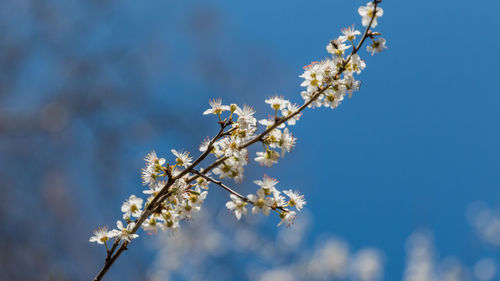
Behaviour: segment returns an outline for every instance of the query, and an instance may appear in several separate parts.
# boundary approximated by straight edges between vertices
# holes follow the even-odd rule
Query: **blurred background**
[[[279,218],[255,215],[238,222],[224,206],[229,196],[213,185],[201,215],[185,225],[175,237],[164,234],[148,237],[144,231],[112,268],[104,280],[403,280],[407,281],[460,280],[500,280],[500,130],[500,99],[497,86],[500,42],[498,38],[500,2],[441,1],[383,1],[384,14],[377,28],[387,40],[388,49],[375,57],[363,52],[368,67],[360,77],[363,88],[337,109],[307,110],[298,124],[291,128],[298,141],[295,149],[270,170],[251,163],[242,184],[229,183],[243,193],[252,193],[258,187],[251,182],[265,174],[280,179],[280,189],[294,188],[306,195],[307,208],[291,228],[276,228]],[[91,280],[102,266],[105,253],[104,248],[87,242],[94,229],[103,224],[112,227],[121,216],[120,205],[131,194],[141,194],[140,170],[144,157],[151,149],[168,158],[170,149],[186,149],[196,155],[199,142],[217,130],[215,118],[202,116],[210,98],[222,97],[224,102],[252,105],[260,119],[270,114],[264,99],[277,93],[299,104],[302,66],[326,56],[325,44],[340,34],[340,29],[354,23],[361,29],[357,8],[366,1],[278,1],[72,0],[4,0],[0,2],[0,214],[3,219],[0,230],[0,280]]]

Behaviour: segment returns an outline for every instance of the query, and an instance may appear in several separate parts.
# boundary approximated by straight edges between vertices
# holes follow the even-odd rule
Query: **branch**
[[[254,205],[254,202],[251,201],[246,197],[237,192],[221,182],[222,181],[216,180],[200,172],[195,170],[191,170],[192,172],[193,173],[221,187],[230,193],[236,196],[242,200],[243,201],[251,204]],[[288,211],[288,210],[281,206],[271,206],[271,209],[275,210],[278,209],[284,211]]]
[[[250,200],[219,181],[205,175],[210,171],[226,161],[230,157],[225,156],[218,159],[212,163],[200,172],[194,169],[212,152],[215,142],[219,139],[230,134],[235,128],[225,131],[226,127],[232,124],[232,120],[230,116],[228,119],[219,122],[221,127],[217,135],[211,139],[206,149],[193,163],[173,177],[169,175],[167,182],[144,210],[136,221],[131,233],[136,233],[146,219],[160,208],[163,201],[167,200],[171,194],[170,187],[179,179],[190,173],[196,174],[185,180],[188,184],[200,177],[217,185],[246,202],[253,204]],[[293,113],[285,117],[275,118],[275,123],[259,134],[240,146],[238,150],[244,149],[257,142],[261,141],[272,131],[282,124],[293,118],[315,101],[331,86],[331,81],[339,80],[345,70],[353,55],[358,52],[367,38],[372,36],[371,27],[376,16],[377,7],[381,0],[374,0],[374,11],[369,23],[364,32],[364,33],[356,47],[353,46],[353,50],[345,60],[334,78],[325,85],[320,86],[311,96],[312,97],[301,106]],[[117,239],[111,248],[107,253],[104,264],[102,268],[94,279],[94,281],[100,281],[109,269],[123,252],[127,249],[128,242]],[[285,211],[287,210],[282,207],[275,207],[273,210],[279,209]]]

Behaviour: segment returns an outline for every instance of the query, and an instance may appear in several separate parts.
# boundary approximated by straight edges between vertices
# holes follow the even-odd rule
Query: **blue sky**
[[[387,40],[388,51],[374,57],[364,54],[368,67],[361,76],[362,89],[333,112],[323,109],[306,112],[294,131],[299,141],[293,154],[283,160],[276,172],[282,183],[294,185],[305,192],[315,219],[313,235],[326,231],[335,233],[348,240],[354,247],[373,246],[383,249],[387,253],[386,280],[401,279],[405,259],[404,248],[406,238],[416,229],[427,228],[433,232],[440,256],[456,255],[469,265],[484,253],[499,258],[498,250],[489,249],[479,242],[465,218],[465,210],[473,200],[482,200],[496,207],[499,202],[500,165],[499,98],[496,83],[498,79],[499,42],[495,34],[500,25],[495,13],[500,7],[497,1],[482,5],[463,1],[383,1],[385,13],[377,28]],[[355,11],[362,1],[253,1],[249,3],[217,1],[217,5],[224,11],[224,18],[231,22],[228,29],[246,41],[264,46],[288,67],[289,83],[276,86],[275,91],[297,101],[300,67],[325,56],[324,43],[335,37],[341,27],[355,23],[360,27],[360,19]]]
[[[1,110],[17,116],[30,116],[61,91],[63,99],[80,90],[87,99],[72,101],[78,105],[117,92],[116,98],[97,103],[102,111],[76,117],[58,137],[47,140],[34,137],[21,129],[10,131],[0,138],[3,144],[12,144],[30,136],[39,148],[53,147],[57,153],[48,155],[56,164],[62,157],[73,164],[65,167],[71,181],[70,194],[75,196],[75,206],[90,213],[81,227],[87,230],[99,224],[110,224],[117,218],[121,201],[132,193],[139,194],[141,158],[152,148],[166,155],[171,148],[184,148],[195,152],[200,141],[217,130],[214,121],[201,115],[210,98],[222,97],[225,102],[253,105],[259,118],[267,117],[268,112],[264,99],[277,93],[297,103],[301,102],[300,74],[303,66],[327,56],[325,45],[340,33],[341,28],[354,24],[362,28],[357,9],[364,1],[150,1],[112,1],[100,7],[73,1],[50,1],[57,9],[49,11],[65,16],[56,21],[47,13],[37,18],[23,1],[2,5],[23,11],[18,13],[2,12],[6,34],[2,46],[17,42],[28,49],[25,57],[15,69],[2,60],[9,76],[4,77],[12,86],[2,99]],[[498,249],[483,243],[466,220],[465,213],[470,203],[478,200],[499,208],[500,160],[500,99],[497,86],[500,42],[498,38],[500,2],[484,1],[480,4],[463,1],[385,1],[381,4],[385,12],[376,29],[387,39],[388,50],[374,57],[362,51],[367,67],[360,77],[362,89],[335,110],[323,109],[307,110],[292,132],[299,139],[295,149],[271,169],[249,168],[246,184],[236,186],[251,193],[251,181],[264,173],[279,179],[284,188],[296,188],[305,194],[314,222],[308,238],[309,246],[325,232],[341,236],[355,249],[369,246],[381,249],[386,255],[385,280],[401,280],[405,261],[405,240],[416,230],[424,228],[432,231],[439,256],[457,255],[467,267],[485,255],[500,261]],[[112,156],[101,161],[98,144],[105,132],[123,132]],[[99,166],[113,166],[120,176],[113,184],[100,182]],[[90,75],[70,74],[66,66],[79,59],[90,64]],[[45,154],[35,151],[37,166],[47,165]],[[276,232],[271,216],[264,230],[271,235]],[[15,154],[15,165],[22,167],[27,161]],[[207,200],[210,206],[222,206],[221,202]],[[76,144],[66,140],[69,136],[76,138]],[[102,87],[111,85],[113,91]]]

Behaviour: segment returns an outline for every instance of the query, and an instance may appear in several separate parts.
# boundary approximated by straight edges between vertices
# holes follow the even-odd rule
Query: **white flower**
[[[233,211],[234,214],[238,220],[240,220],[242,216],[247,214],[247,209],[246,207],[247,203],[240,198],[232,194],[231,193],[230,197],[232,201],[227,202],[225,206],[230,210]]]
[[[211,108],[203,112],[203,115],[214,114],[220,115],[223,111],[229,111],[230,109],[230,107],[225,105],[222,105],[222,101],[219,97],[219,99],[213,99],[209,101]]]
[[[148,153],[144,159],[148,165],[156,164],[161,165],[162,165],[165,163],[165,159],[163,158],[158,158],[155,151],[153,150],[149,153]]]
[[[158,231],[158,229],[163,230],[165,226],[164,226],[163,222],[162,224],[163,218],[158,214],[152,214],[148,219],[143,222],[142,227],[146,232],[152,233],[156,234]]]
[[[179,211],[179,215],[181,219],[185,219],[190,220],[195,212],[198,212],[201,208],[199,205],[191,204],[187,201],[185,201],[180,207],[178,211]]]
[[[289,227],[294,221],[296,217],[296,212],[292,211],[283,211],[280,215],[281,220],[278,224],[278,226],[283,225],[281,224],[285,223],[286,227]]]
[[[169,211],[165,209],[163,209],[161,214],[163,218],[165,221],[164,226],[167,228],[175,230],[179,228],[180,227],[179,222],[179,215],[176,213],[172,211]]]
[[[284,206],[286,202],[285,201],[285,197],[281,195],[281,192],[277,190],[276,191],[278,192],[273,192],[273,205],[278,207],[282,207]]]
[[[289,205],[292,206],[296,207],[296,209],[300,211],[306,203],[306,202],[303,195],[301,195],[297,192],[293,192],[291,189],[287,191],[282,191],[290,198],[289,203]]]
[[[180,228],[180,224],[178,219],[173,219],[169,220],[166,220],[164,224],[167,228],[172,230],[175,231],[179,229]]]
[[[146,185],[152,185],[156,181],[159,176],[159,174],[163,168],[162,169],[162,165],[166,162],[164,158],[158,158],[154,150],[149,153],[148,153],[144,159],[146,162],[146,167],[142,169],[142,174],[143,184]]]
[[[345,41],[354,41],[356,36],[357,35],[361,35],[360,31],[354,29],[354,25],[351,26],[343,29],[341,31],[344,35],[339,37],[340,40]]]
[[[158,174],[154,171],[154,167],[150,166],[147,167],[142,169],[141,176],[143,181],[143,185],[150,185],[154,184],[157,178],[158,178]]]
[[[342,81],[346,89],[349,94],[349,97],[351,97],[353,92],[359,90],[361,83],[360,81],[353,79],[355,78],[351,75],[346,75]]]
[[[217,143],[221,146],[221,150],[224,151],[224,155],[228,157],[231,156],[239,151],[239,147],[242,141],[238,138],[234,137],[230,136],[232,137],[224,138]]]
[[[262,180],[255,180],[254,183],[260,186],[262,189],[270,191],[265,195],[269,195],[275,190],[276,190],[275,186],[279,181],[266,175],[265,174]]]
[[[376,13],[373,2],[368,2],[366,6],[362,6],[358,8],[358,12],[362,18],[362,25],[364,26],[368,26],[372,17],[374,16],[374,12],[375,12],[375,16],[372,23],[371,27],[376,27],[378,23],[377,22],[377,18],[381,17],[383,14],[383,9],[377,6]]]
[[[192,163],[192,159],[193,158],[189,157],[189,152],[185,151],[183,151],[179,152],[174,149],[171,149],[171,152],[177,157],[176,160],[176,164],[177,164],[186,168]]]
[[[190,193],[188,199],[193,205],[198,206],[202,204],[206,198],[208,191],[201,191],[201,187],[197,187],[194,192],[192,190]]]
[[[342,85],[337,85],[338,91],[335,91],[331,89],[326,90],[324,93],[325,97],[324,102],[325,107],[329,107],[333,109],[337,107],[338,107],[343,99],[346,91],[346,87]]]
[[[276,111],[285,109],[290,102],[286,100],[283,99],[283,97],[273,96],[275,97],[270,97],[270,98],[265,100],[266,103],[271,105],[271,108]]]
[[[280,135],[279,142],[278,143],[282,150],[282,156],[283,156],[285,151],[289,153],[295,144],[296,140],[291,133],[290,134],[288,128],[286,128],[282,131]]]
[[[252,213],[256,214],[257,213],[261,210],[262,210],[263,214],[267,216],[270,212],[272,206],[274,202],[272,198],[268,197],[264,197],[263,191],[262,193],[258,191],[256,196],[253,194],[248,195],[247,197],[254,205],[252,209]]]
[[[321,107],[322,105],[322,99],[325,97],[322,95],[317,98],[312,103],[307,106],[310,108]],[[304,91],[303,92],[302,90],[301,95],[305,102],[307,102],[312,98],[313,94],[312,92]]]
[[[385,44],[386,44],[386,40],[383,38],[378,38],[380,39],[376,39],[372,40],[372,44],[367,46],[367,51],[372,53],[371,54],[371,55],[381,52],[385,49],[387,48]]]
[[[119,240],[128,241],[126,242],[131,242],[131,240],[136,238],[140,236],[137,234],[133,234],[132,231],[135,226],[135,222],[131,222],[126,226],[128,227],[124,227],[122,222],[121,221],[117,221],[117,226],[118,230],[112,230]]]
[[[117,235],[114,231],[108,231],[108,227],[106,226],[102,227],[100,227],[93,232],[95,234],[89,240],[89,242],[96,242],[99,244],[103,244],[109,240]]]
[[[199,177],[196,179],[196,183],[200,188],[204,189],[208,189],[209,187],[210,182],[205,179],[206,178]],[[205,174],[208,176],[211,174],[209,173]]]
[[[243,179],[244,165],[248,164],[246,163],[247,150],[243,149],[225,161],[223,163],[213,170],[214,174],[218,175],[222,179],[227,177],[236,179],[234,181],[239,181]]]
[[[124,219],[129,219],[131,216],[138,217],[141,215],[142,209],[141,211],[143,200],[142,198],[138,198],[134,195],[131,195],[128,200],[124,202],[120,210],[124,213],[123,216]]]
[[[355,72],[358,74],[366,67],[366,63],[360,58],[358,54],[355,54],[351,56],[351,58],[350,62],[347,67],[349,71],[354,72]]]
[[[149,189],[143,191],[144,194],[150,194],[154,196],[156,196],[159,192],[166,184],[167,182],[163,180],[155,182],[155,184],[151,185]]]
[[[207,138],[203,140],[199,147],[199,151],[204,152],[207,150],[209,145],[211,141],[211,139]]]
[[[341,67],[343,66],[344,60],[341,56],[337,56],[333,55],[331,59],[330,58],[323,60],[322,61],[324,73],[325,77],[328,77],[333,79],[338,72]]]
[[[257,156],[254,160],[260,164],[261,165],[266,165],[264,166],[270,167],[274,164],[278,162],[277,161],[279,158],[279,153],[275,151],[271,150],[267,150],[264,152],[257,152]]]
[[[263,119],[259,120],[259,124],[264,125],[262,126],[266,126],[266,128],[268,128],[274,125],[275,123],[275,122],[274,118],[269,118],[271,119]],[[283,128],[286,126],[283,124],[281,124],[276,127],[278,128]]]
[[[323,82],[323,71],[320,63],[318,62],[312,62],[312,63],[304,67],[304,71],[303,75],[298,76],[305,79],[306,80],[301,83],[301,86],[306,87],[308,92],[312,92],[320,86]]]
[[[289,103],[286,108],[282,109],[281,114],[282,112],[282,116],[287,117],[293,114],[298,111],[299,107],[298,105]],[[302,114],[303,113],[299,113],[295,115],[287,121],[287,124],[291,126],[296,124],[296,120],[297,122],[300,118]]]
[[[264,137],[263,142],[265,144],[269,145],[269,147],[274,148],[280,147],[279,146],[279,140],[281,135],[281,131],[278,129],[274,129]]]
[[[245,129],[250,129],[256,126],[256,122],[257,122],[256,118],[253,116],[255,112],[256,111],[252,108],[244,104],[243,109],[242,109],[238,107],[235,112],[238,116],[237,122],[240,126],[240,128]]]
[[[254,181],[254,183],[260,186],[261,187],[257,192],[257,193],[259,197],[263,197],[268,195],[272,195],[274,200],[278,207],[279,206],[284,205],[284,197],[280,196],[280,192],[275,186],[278,182],[279,181],[275,179],[267,176],[268,175],[264,175],[263,179]]]
[[[328,44],[326,48],[329,53],[335,56],[342,57],[347,49],[349,49],[351,46],[345,44],[342,42],[345,42],[344,36],[341,36],[336,39],[331,41],[330,44]]]

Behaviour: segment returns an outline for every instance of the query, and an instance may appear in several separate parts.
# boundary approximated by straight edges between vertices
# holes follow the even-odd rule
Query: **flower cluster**
[[[240,182],[243,178],[244,166],[248,165],[248,150],[242,146],[255,136],[257,120],[254,116],[256,110],[246,105],[242,107],[235,104],[228,105],[223,105],[220,99],[214,101],[210,101],[211,108],[205,111],[204,114],[214,114],[218,115],[219,120],[222,120],[221,114],[225,111],[229,111],[229,116],[221,123],[231,127],[225,134],[213,143],[209,152],[219,159],[225,158],[223,162],[212,171],[217,175],[222,179],[227,178],[232,178],[236,181]],[[206,152],[211,140],[205,140],[200,146],[200,152]]]
[[[304,67],[304,73],[298,77],[305,78],[301,85],[307,89],[300,94],[310,108],[325,106],[333,109],[339,106],[347,93],[350,98],[354,91],[359,90],[361,82],[354,78],[354,74],[359,74],[367,66],[357,53],[361,46],[356,46],[354,42],[361,33],[352,26],[342,29],[342,34],[328,44],[326,49],[332,56],[319,62],[314,62]],[[362,6],[357,10],[362,17],[362,26],[368,26],[371,22],[371,27],[377,26],[377,19],[383,15],[383,9],[375,6],[374,2],[369,2],[366,6]],[[385,43],[387,42],[382,38],[375,38],[381,33],[374,33],[371,29],[367,29],[366,36],[371,37],[372,43],[366,49],[373,54],[380,52],[386,48]],[[352,52],[346,57],[346,51],[352,48]]]
[[[199,148],[201,155],[194,160],[187,151],[171,150],[173,161],[169,162],[152,151],[145,158],[146,165],[142,170],[142,181],[148,188],[142,192],[149,197],[145,200],[132,194],[121,206],[122,217],[126,224],[117,220],[117,228],[110,231],[105,227],[97,229],[89,241],[104,244],[112,238],[116,239],[111,250],[107,250],[106,267],[111,259],[120,254],[133,239],[138,237],[137,230],[141,227],[149,233],[156,233],[160,230],[179,230],[181,220],[189,220],[195,212],[199,212],[208,192],[209,183],[214,183],[229,192],[231,200],[225,206],[233,212],[238,220],[248,213],[247,206],[252,205],[252,213],[262,213],[267,216],[272,210],[279,214],[281,220],[278,225],[284,224],[289,226],[306,203],[304,196],[290,189],[281,191],[276,188],[277,180],[266,176],[262,180],[254,181],[259,187],[256,193],[243,196],[219,181],[228,178],[239,182],[243,180],[245,167],[248,163],[248,146],[260,142],[264,150],[256,152],[255,161],[261,165],[270,167],[294,147],[297,142],[290,129],[300,118],[305,108],[324,107],[336,108],[348,93],[349,96],[360,87],[360,82],[354,78],[355,74],[359,74],[367,66],[358,53],[364,41],[369,38],[373,41],[367,48],[368,52],[377,53],[386,48],[384,39],[370,29],[377,25],[377,19],[383,15],[383,10],[377,6],[380,0],[375,0],[357,10],[362,17],[362,25],[367,28],[356,46],[355,39],[362,34],[353,25],[341,30],[342,34],[328,44],[326,48],[331,57],[307,65],[301,75],[304,80],[300,85],[306,89],[301,93],[304,103],[299,106],[276,94],[264,101],[272,108],[268,118],[257,120],[254,109],[246,105],[240,106],[236,104],[224,105],[221,99],[209,100],[210,108],[204,111],[202,115],[216,115],[220,129],[217,135],[202,142]],[[215,157],[214,162],[202,169],[198,165],[210,156]],[[257,133],[258,125],[264,126],[263,132]],[[211,174],[216,175],[218,179],[213,178]],[[120,249],[116,250],[121,241]]]
[[[278,225],[285,223],[287,227],[292,224],[296,216],[296,212],[286,208],[289,207],[295,207],[297,211],[300,211],[306,203],[304,197],[297,192],[290,190],[282,192],[289,197],[288,203],[285,197],[281,195],[281,192],[275,186],[278,182],[277,180],[266,176],[264,176],[262,180],[253,181],[260,187],[255,194],[249,194],[246,198],[232,194],[230,195],[231,201],[226,203],[226,207],[233,212],[238,220],[244,215],[248,213],[246,206],[247,206],[247,202],[253,204],[252,213],[256,214],[262,211],[263,214],[267,216],[273,210],[279,213],[281,220]]]
[[[259,120],[259,124],[265,126],[268,131],[268,134],[264,136],[261,140],[265,150],[258,152],[255,161],[264,166],[270,167],[277,162],[279,158],[284,156],[285,152],[290,152],[294,145],[295,145],[296,139],[290,132],[286,125],[290,126],[295,125],[297,120],[299,120],[301,115],[298,111],[299,105],[293,104],[289,101],[277,96],[275,96],[265,100],[266,103],[270,105],[271,109],[274,110],[274,116],[267,119]],[[285,118],[289,118],[286,123],[277,124],[275,123]],[[280,154],[277,150],[281,150]]]
[[[208,184],[203,180],[195,181],[188,185],[189,174],[185,173],[183,176],[179,176],[181,172],[180,168],[188,168],[192,163],[192,159],[189,152],[172,149],[171,151],[175,158],[173,164],[166,163],[165,159],[157,157],[154,151],[148,154],[145,159],[147,167],[143,169],[143,182],[148,185],[148,188],[142,192],[151,196],[147,198],[145,206],[152,206],[166,185],[170,187],[167,192],[163,194],[163,199],[157,207],[151,210],[151,214],[144,221],[142,228],[146,231],[152,233],[156,233],[160,230],[178,230],[180,221],[190,219],[194,213],[199,211],[203,202],[207,195]],[[142,201],[133,195],[121,206],[125,216],[131,212],[127,206],[136,204],[136,208],[140,209]]]

